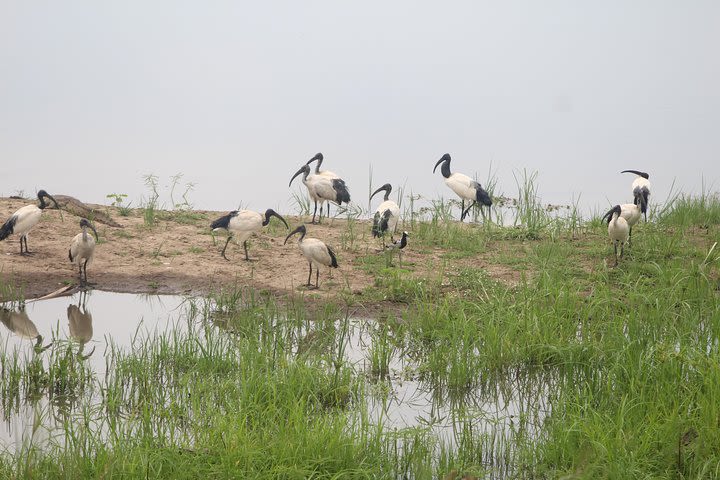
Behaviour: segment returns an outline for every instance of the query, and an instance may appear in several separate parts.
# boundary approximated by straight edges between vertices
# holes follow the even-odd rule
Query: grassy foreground
[[[146,338],[138,336],[131,349],[110,348],[107,376],[98,377],[60,341],[47,351],[24,358],[15,351],[1,354],[0,398],[6,416],[22,404],[46,396],[66,434],[44,449],[30,447],[0,456],[0,478],[503,478],[720,478],[720,248],[720,203],[716,197],[677,200],[672,208],[635,229],[634,244],[617,268],[612,268],[605,226],[598,221],[533,222],[530,228],[470,227],[442,221],[441,216],[411,225],[413,249],[443,249],[443,276],[413,277],[413,264],[389,269],[383,256],[370,255],[356,265],[376,274],[376,284],[362,296],[396,305],[366,325],[372,341],[363,365],[351,362],[346,353],[353,296],[339,296],[335,303],[309,309],[296,297],[281,302],[251,291],[229,291],[188,302],[185,328]],[[398,375],[417,382],[431,394],[433,406],[448,412],[454,428],[451,438],[439,436],[431,424],[396,430],[370,411],[368,399],[387,402]],[[483,268],[457,261],[496,246],[491,264],[519,272],[517,282],[498,282]],[[512,418],[489,421],[485,407],[509,402],[513,398]]]

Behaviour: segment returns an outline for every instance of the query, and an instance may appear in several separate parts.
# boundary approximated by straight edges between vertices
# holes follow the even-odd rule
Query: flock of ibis
[[[292,177],[289,185],[300,175],[314,206],[311,224],[320,223],[323,215],[323,205],[327,205],[326,216],[330,216],[330,202],[339,206],[350,202],[350,194],[345,181],[335,173],[320,169],[324,159],[322,153],[318,153],[300,167]],[[643,215],[647,221],[647,212],[650,189],[649,174],[635,170],[625,170],[620,173],[631,173],[637,176],[632,185],[633,203],[616,205],[602,217],[608,224],[608,234],[614,247],[616,266],[618,262],[618,247],[622,258],[625,246],[630,243],[632,230]],[[289,231],[290,227],[284,218],[272,209],[267,209],[264,214],[248,210],[232,211],[212,222],[210,226],[212,231],[223,230],[228,231],[228,237],[220,255],[227,260],[226,252],[229,242],[233,239],[244,246],[245,260],[250,260],[247,243],[249,238],[269,224],[271,217],[277,217]],[[446,153],[435,163],[433,174],[439,166],[446,185],[461,198],[460,222],[464,221],[473,205],[490,208],[492,204],[491,196],[479,183],[468,176],[450,170],[451,156]],[[383,249],[402,250],[407,244],[408,232],[403,232],[399,240],[394,239],[400,215],[399,205],[391,199],[392,185],[387,182],[372,193],[370,199],[380,192],[384,192],[383,200],[374,212],[372,226],[372,236],[381,238]],[[13,213],[0,228],[0,241],[13,234],[20,235],[20,255],[31,255],[28,246],[28,234],[40,220],[44,209],[51,205],[45,200],[52,201],[57,209],[58,204],[53,197],[44,190],[40,190],[37,195],[39,203],[25,206]],[[309,265],[307,287],[319,289],[319,272],[322,267],[338,268],[336,253],[320,239],[307,237],[307,228],[303,223],[287,235],[284,244],[294,235],[299,234],[297,242],[299,248]],[[92,261],[98,237],[97,232],[91,222],[84,218],[79,223],[81,231],[71,240],[68,255],[70,261],[78,267],[80,285],[87,286],[87,267]],[[316,273],[315,286],[311,282],[314,265]],[[389,233],[391,244],[386,246],[385,238]],[[317,161],[314,172],[309,165]],[[318,203],[321,210],[317,216]]]

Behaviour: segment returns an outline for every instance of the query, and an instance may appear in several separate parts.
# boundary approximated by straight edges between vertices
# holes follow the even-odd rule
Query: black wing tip
[[[14,232],[14,227],[17,220],[17,216],[13,215],[0,227],[0,240],[4,240]]]
[[[211,229],[215,229],[220,228],[228,229],[231,218],[237,215],[237,211],[232,211],[226,215],[222,216],[211,223]]]
[[[331,258],[331,265],[329,265],[333,268],[338,268],[338,265],[336,256],[333,250],[328,246],[326,246],[328,252]]]

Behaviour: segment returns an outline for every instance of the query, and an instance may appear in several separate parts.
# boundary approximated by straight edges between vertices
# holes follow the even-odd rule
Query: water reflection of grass
[[[511,235],[498,227],[475,228],[439,221],[419,225],[413,239],[418,248],[489,250],[497,264],[523,267],[524,275],[515,283],[498,282],[481,267],[465,264],[447,267],[447,274],[420,279],[369,261],[360,266],[377,273],[376,285],[362,297],[403,303],[401,307],[367,322],[350,320],[353,298],[308,310],[299,298],[277,303],[272,295],[240,288],[185,303],[186,328],[150,335],[137,334],[131,348],[110,347],[106,353],[108,374],[100,379],[84,365],[67,342],[57,341],[45,353],[6,351],[0,357],[0,394],[6,419],[24,404],[46,399],[63,433],[44,447],[1,456],[0,476],[56,478],[136,477],[199,478],[344,478],[452,478],[451,472],[481,476],[616,478],[639,477],[713,478],[720,466],[720,350],[719,270],[717,201],[706,197],[694,204],[685,199],[654,222],[639,224],[631,250],[618,268],[608,268],[601,259],[609,254],[603,226],[596,219],[584,224],[580,236],[576,219],[564,226],[539,221],[531,234]]]

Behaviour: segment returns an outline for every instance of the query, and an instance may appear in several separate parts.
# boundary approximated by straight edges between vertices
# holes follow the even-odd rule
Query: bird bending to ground
[[[4,240],[10,235],[15,233],[20,235],[20,255],[30,255],[31,253],[28,248],[27,239],[28,234],[40,220],[43,210],[50,205],[45,202],[45,198],[52,200],[56,208],[60,208],[55,199],[44,190],[39,190],[37,194],[39,205],[27,205],[14,212],[4,224],[0,228],[0,240]],[[23,241],[25,246],[23,251]]]
[[[456,193],[462,199],[461,210],[461,223],[476,202],[482,206],[487,206],[489,210],[492,205],[492,200],[487,191],[484,190],[479,183],[466,175],[459,173],[451,173],[450,168],[451,157],[447,152],[438,161],[433,169],[434,174],[438,166],[442,164],[441,172],[445,180],[446,185]],[[470,205],[465,210],[465,200],[470,201]]]
[[[643,216],[647,222],[647,210],[649,199],[651,185],[649,181],[649,174],[647,173],[635,170],[625,170],[620,173],[632,173],[638,176],[633,182],[631,186],[634,198],[634,203],[640,206]]]
[[[83,218],[79,224],[83,231],[78,234],[72,239],[68,254],[69,260],[74,263],[79,267],[79,273],[81,285],[87,284],[87,267],[92,261],[98,236],[96,229],[88,220]],[[87,231],[88,227],[94,234],[95,238],[89,235]]]
[[[307,286],[312,287],[311,279],[313,264],[316,268],[316,283],[314,288],[319,288],[319,269],[323,266],[334,268],[338,267],[336,256],[332,249],[319,239],[313,238],[305,238],[306,234],[306,229],[305,225],[301,225],[287,235],[284,245],[292,235],[299,233],[298,245],[303,255],[309,261],[309,272]]]
[[[624,246],[629,237],[629,227],[627,221],[621,215],[621,205],[616,205],[603,216],[603,220],[607,220],[608,224],[608,234],[614,246],[614,252],[616,261],[615,265],[618,265],[618,253],[617,255],[618,243],[620,246],[620,257],[622,257],[624,252]]]
[[[389,196],[392,190],[391,184],[387,183],[376,190],[370,197],[371,200],[378,192],[385,191],[384,200],[376,209],[373,219],[372,231],[373,237],[382,237],[384,248],[385,244],[384,239],[386,232],[390,233],[391,242],[394,242],[393,234],[396,228],[399,218],[400,212],[399,207],[396,202],[389,200]]]
[[[273,216],[279,219],[288,229],[289,227],[284,218],[271,209],[267,209],[264,214],[249,210],[233,211],[219,218],[212,222],[211,227],[213,231],[220,229],[228,231],[229,235],[221,254],[224,259],[228,260],[225,253],[229,241],[236,237],[238,243],[242,242],[245,254],[245,260],[249,261],[247,245],[247,240],[255,233],[259,232],[263,226],[267,226]]]
[[[315,218],[318,202],[320,202],[320,222],[322,215],[322,204],[325,202],[333,202],[339,205],[350,202],[350,195],[345,182],[340,179],[332,179],[326,178],[320,175],[311,175],[309,165],[305,164],[294,174],[290,181],[289,186],[296,177],[303,174],[302,180],[306,187],[311,198],[314,202],[314,209],[312,221],[311,223],[315,224]]]

